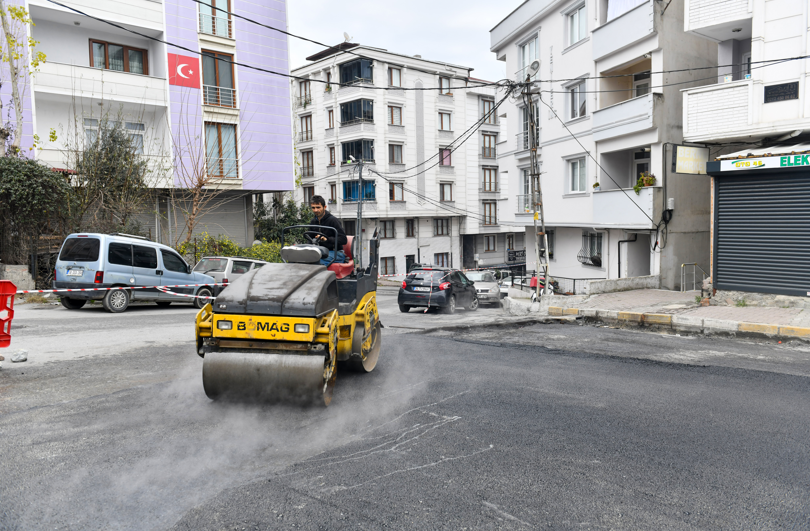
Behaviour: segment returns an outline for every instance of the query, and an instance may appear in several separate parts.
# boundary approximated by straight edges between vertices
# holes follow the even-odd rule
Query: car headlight
[[[309,324],[295,324],[294,327],[294,331],[295,333],[304,334],[309,332],[310,328]]]
[[[499,292],[499,288],[496,284],[496,286],[493,286],[490,290],[491,293],[497,293]]]
[[[226,320],[221,320],[217,322],[217,325],[218,329],[223,330],[232,330],[232,321]]]

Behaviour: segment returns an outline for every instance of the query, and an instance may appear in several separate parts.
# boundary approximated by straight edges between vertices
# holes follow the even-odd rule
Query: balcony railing
[[[523,194],[517,196],[517,213],[533,213],[534,211],[532,204],[532,194]]]
[[[199,31],[202,33],[227,38],[232,38],[232,21],[226,16],[216,16],[212,14],[199,13]]]
[[[516,149],[519,151],[524,150],[528,150],[530,147],[530,140],[529,131],[525,130],[516,134]],[[535,145],[539,145],[539,129],[538,131],[536,140]]]
[[[238,172],[238,158],[207,158],[207,172],[209,176],[213,177],[229,179],[235,179],[239,177]]]
[[[522,68],[515,73],[515,81],[520,82],[520,83],[525,82],[528,75],[528,70],[531,65],[527,65],[527,66]],[[538,74],[534,74],[531,78],[531,81],[536,81]]]
[[[305,142],[313,140],[313,131],[311,130],[307,130],[299,133],[299,142]]]
[[[482,157],[485,158],[495,158],[496,156],[496,148],[494,147],[482,147]]]
[[[312,104],[312,99],[311,94],[305,94],[305,95],[297,97],[295,101],[296,103],[296,107],[302,107],[306,108],[307,106]]]
[[[208,105],[233,108],[236,108],[236,90],[232,88],[203,85],[204,104]]]
[[[303,166],[301,171],[302,173],[302,177],[309,177],[314,176],[314,167],[307,166]]]
[[[479,188],[479,192],[488,193],[500,192],[498,181],[484,181]]]
[[[374,122],[373,118],[357,118],[352,120],[340,121],[340,127],[344,127],[358,124],[365,123],[373,124]]]

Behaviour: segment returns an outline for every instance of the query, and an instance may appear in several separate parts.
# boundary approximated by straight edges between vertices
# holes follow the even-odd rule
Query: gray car
[[[244,257],[232,257],[211,256],[203,257],[195,266],[194,271],[208,275],[214,278],[218,284],[227,284],[231,282],[252,270],[260,268],[268,262]],[[217,291],[221,291],[222,287],[221,288]]]
[[[465,273],[466,277],[470,280],[474,282],[478,298],[481,304],[490,304],[499,305],[501,300],[500,287],[492,271],[471,271]]]
[[[100,300],[107,311],[117,313],[125,311],[132,300],[156,302],[160,306],[168,306],[174,302],[191,303],[201,307],[209,301],[203,298],[179,297],[156,288],[107,290],[97,288],[107,288],[184,285],[180,287],[165,289],[175,293],[208,297],[212,295],[214,279],[210,276],[194,272],[181,256],[172,248],[141,237],[119,234],[82,233],[69,235],[62,246],[55,266],[53,288],[58,289],[84,289],[89,291],[57,293],[64,308],[74,310],[82,308],[88,300]]]

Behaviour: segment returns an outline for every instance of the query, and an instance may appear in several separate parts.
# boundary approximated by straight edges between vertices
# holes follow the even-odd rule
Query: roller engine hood
[[[240,277],[221,292],[212,305],[214,313],[225,314],[301,317],[316,317],[338,308],[338,293],[336,275],[321,265],[282,263],[269,263]]]

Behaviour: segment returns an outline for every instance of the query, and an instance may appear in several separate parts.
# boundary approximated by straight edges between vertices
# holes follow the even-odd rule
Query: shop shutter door
[[[787,176],[771,173],[742,177],[721,177],[716,179],[715,260],[715,288],[720,289],[802,296],[810,295],[810,173],[803,172]]]

